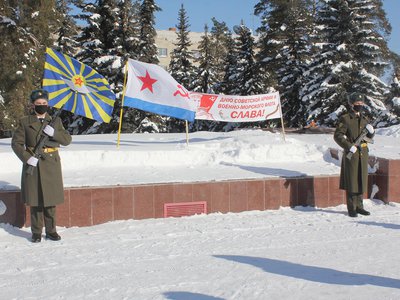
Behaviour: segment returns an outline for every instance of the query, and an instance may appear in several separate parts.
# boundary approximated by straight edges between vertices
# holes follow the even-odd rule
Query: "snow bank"
[[[117,134],[74,136],[72,144],[60,150],[65,187],[142,184],[151,183],[192,182],[237,179],[252,179],[274,177],[290,177],[340,174],[340,162],[331,158],[329,148],[338,148],[331,134],[289,134],[284,141],[282,133],[274,133],[258,130],[243,130],[224,133],[202,132],[191,133],[189,146],[186,145],[185,134],[121,134],[120,148],[117,148]],[[2,163],[0,171],[0,189],[18,189],[20,185],[20,177],[21,163],[11,150],[10,139],[2,139],[0,143],[0,159]],[[380,129],[373,145],[370,146],[370,153],[377,156],[398,159],[400,147],[398,136],[399,128],[395,126],[384,130]]]
[[[397,299],[400,292],[400,269],[395,261],[400,261],[399,243],[395,241],[400,239],[399,204],[384,205],[380,202],[367,200],[364,205],[371,213],[370,217],[348,218],[344,205],[332,208],[283,208],[273,211],[257,211],[176,218],[118,221],[90,227],[57,228],[63,240],[56,242],[43,240],[39,245],[30,243],[30,228],[19,229],[0,223],[0,246],[2,258],[0,262],[1,299],[132,299],[151,300],[260,299],[324,299],[328,300],[347,299],[358,300]]]
[[[396,137],[396,138],[400,136],[400,125],[396,125],[394,126],[393,126],[386,128],[377,129],[376,132],[378,135],[387,136]]]

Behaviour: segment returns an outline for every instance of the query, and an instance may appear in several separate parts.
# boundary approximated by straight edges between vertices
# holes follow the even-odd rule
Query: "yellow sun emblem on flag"
[[[85,85],[85,81],[83,77],[80,74],[78,75],[73,76],[72,81],[75,87],[80,88],[84,85]]]

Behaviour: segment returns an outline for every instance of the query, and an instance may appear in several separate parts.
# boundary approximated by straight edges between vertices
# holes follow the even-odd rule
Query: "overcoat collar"
[[[361,112],[359,116],[357,116],[355,112],[351,109],[349,110],[349,114],[352,119],[356,118],[360,118],[362,116]]]
[[[38,118],[35,114],[31,114],[30,116],[29,114],[29,126],[33,128],[36,131],[40,131],[42,127],[42,123],[40,122]],[[51,117],[47,114],[45,115],[45,119],[47,122],[48,124],[51,120]]]

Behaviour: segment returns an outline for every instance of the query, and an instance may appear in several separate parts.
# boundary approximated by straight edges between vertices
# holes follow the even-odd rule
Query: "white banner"
[[[281,112],[279,92],[258,95],[246,96],[221,95],[211,94],[207,94],[191,92],[190,97],[198,104],[195,119],[231,122],[249,122],[262,121],[281,117]]]

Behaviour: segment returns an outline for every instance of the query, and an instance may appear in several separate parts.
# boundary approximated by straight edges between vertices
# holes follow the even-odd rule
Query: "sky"
[[[260,1],[257,0],[156,0],[157,5],[163,10],[156,14],[156,28],[162,30],[167,29],[171,27],[175,27],[178,22],[178,14],[181,4],[183,4],[189,18],[190,30],[196,32],[203,32],[206,23],[210,28],[212,24],[211,19],[214,16],[219,22],[224,21],[231,30],[234,25],[239,25],[242,19],[246,26],[255,31],[260,24],[260,18],[253,15],[254,9],[254,5]],[[390,49],[400,55],[400,19],[398,15],[400,11],[400,0],[382,0],[388,19],[392,26],[392,32],[389,38],[388,44]]]

